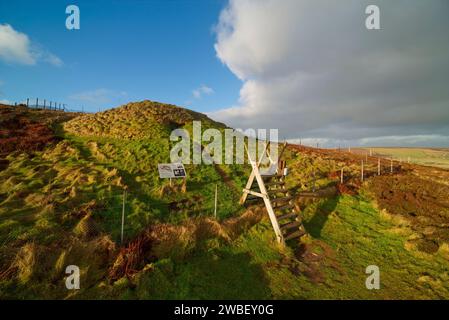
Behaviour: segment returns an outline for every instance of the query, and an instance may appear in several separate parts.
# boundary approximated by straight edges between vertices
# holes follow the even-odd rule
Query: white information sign
[[[182,178],[186,177],[186,172],[183,164],[181,163],[169,163],[167,164],[158,164],[158,169],[160,178],[164,179],[165,178]]]

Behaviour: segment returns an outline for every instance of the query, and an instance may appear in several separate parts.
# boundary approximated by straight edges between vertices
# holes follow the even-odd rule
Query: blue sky
[[[187,0],[167,1],[161,0],[133,1],[46,1],[0,1],[0,25],[8,24],[17,32],[24,34],[29,38],[30,46],[37,48],[40,56],[33,65],[0,60],[0,100],[20,101],[28,97],[46,99],[65,103],[74,108],[83,106],[85,110],[93,111],[117,106],[127,102],[148,99],[186,106],[201,112],[209,112],[233,105],[238,100],[241,83],[217,57],[214,48],[216,37],[214,29],[221,11],[226,4],[224,0],[209,0],[205,1]],[[66,15],[65,10],[68,4],[77,4],[81,13],[81,30],[67,30],[65,26]],[[59,58],[56,63],[48,62],[47,56]]]
[[[348,0],[343,2],[327,0],[78,0],[71,2],[56,0],[31,1],[24,0],[0,1],[0,100],[13,102],[36,97],[68,104],[72,108],[95,112],[127,103],[147,99],[175,104],[206,113],[212,118],[235,128],[252,128],[279,129],[279,137],[330,147],[349,145],[410,146],[449,146],[449,37],[448,0],[433,0],[429,3],[418,0]],[[66,7],[70,4],[77,4],[81,11],[81,30],[66,30]],[[367,6],[378,7],[379,30],[366,28]]]

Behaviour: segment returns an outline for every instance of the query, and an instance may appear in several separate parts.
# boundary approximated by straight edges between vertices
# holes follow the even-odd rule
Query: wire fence
[[[211,181],[207,187],[210,192],[206,195],[201,195],[199,190],[191,190],[185,193],[177,190],[175,185],[169,187],[169,194],[150,194],[126,188],[113,187],[94,191],[86,190],[77,190],[62,192],[50,192],[43,194],[16,192],[12,191],[9,195],[0,194],[0,224],[9,221],[28,221],[48,210],[53,210],[66,216],[72,216],[81,218],[90,211],[101,225],[101,230],[109,234],[113,240],[119,243],[123,243],[136,235],[154,222],[161,223],[178,223],[184,221],[188,217],[209,217],[219,220],[229,217],[243,208],[236,208],[237,196],[229,190],[225,190],[222,185]],[[159,189],[163,190],[164,186]]]
[[[18,102],[20,103],[15,102],[13,106],[19,106],[26,107],[32,109],[46,110],[53,111],[73,112],[82,113],[87,113],[84,111],[84,107],[78,108],[79,109],[69,107],[67,104],[51,100],[46,99],[34,98],[26,98],[25,100]]]

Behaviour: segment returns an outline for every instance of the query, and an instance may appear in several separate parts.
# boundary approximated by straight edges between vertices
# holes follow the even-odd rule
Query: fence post
[[[378,158],[378,175],[382,174],[381,173],[381,165],[380,158]]]
[[[29,107],[29,98],[27,98],[27,107]]]
[[[391,173],[393,173],[393,160],[391,157],[390,161],[391,161],[390,165],[391,169]]]
[[[217,206],[218,190],[218,184],[216,184],[215,189],[215,196],[214,211],[214,216],[216,220],[217,218]]]
[[[341,168],[341,170],[340,183],[343,184],[344,180],[344,168]]]
[[[362,159],[361,164],[361,180],[363,183],[364,179],[364,162]]]
[[[123,244],[124,232],[124,228],[125,210],[125,205],[126,193],[126,189],[124,189],[123,192],[123,196],[122,211],[121,228],[121,244]]]
[[[313,166],[313,174],[312,172],[313,177],[313,181],[312,192],[315,192],[315,169]]]
[[[36,108],[38,108],[38,98],[36,98]]]

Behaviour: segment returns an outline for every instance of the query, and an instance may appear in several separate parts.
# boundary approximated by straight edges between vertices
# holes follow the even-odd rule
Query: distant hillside
[[[129,103],[120,107],[99,113],[91,114],[86,114],[70,121],[64,125],[64,129],[68,132],[83,136],[98,136],[118,138],[136,139],[160,137],[168,137],[171,131],[176,128],[190,127],[193,120],[201,121],[203,128],[226,128],[224,124],[216,122],[207,117],[206,115],[173,105],[146,100],[145,101]]]
[[[449,149],[445,148],[438,148],[400,147],[368,147],[364,148],[353,148],[353,152],[364,154],[371,152],[373,156],[377,156],[387,158],[393,158],[404,162],[408,162],[416,164],[437,167],[449,169]]]

